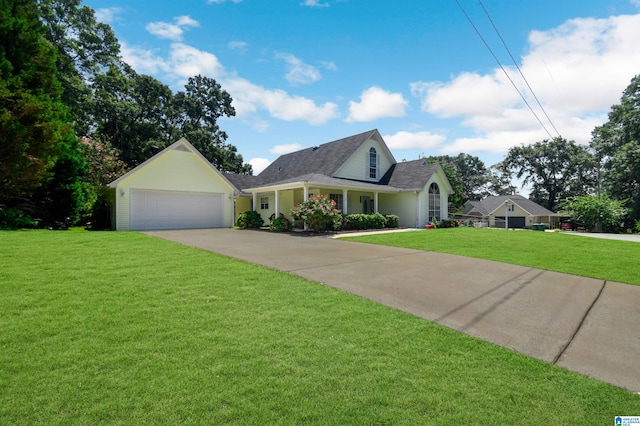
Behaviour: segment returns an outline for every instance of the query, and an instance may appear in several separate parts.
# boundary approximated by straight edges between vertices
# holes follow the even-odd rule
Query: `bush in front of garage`
[[[243,229],[258,229],[262,226],[264,222],[262,218],[258,212],[254,211],[247,211],[240,214],[236,222],[236,227]]]

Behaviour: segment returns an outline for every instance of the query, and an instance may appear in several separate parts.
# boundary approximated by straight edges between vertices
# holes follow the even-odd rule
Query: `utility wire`
[[[536,119],[552,140],[553,137],[542,121],[540,119],[524,96],[517,87],[491,48],[465,10],[458,0],[455,0],[458,6],[461,10],[482,41],[502,70],[514,88],[520,96],[524,102],[530,110]]]
[[[551,119],[544,108],[527,80],[518,64],[500,33],[489,13],[482,2],[482,0],[478,0],[479,3],[493,27],[496,33],[500,39],[504,47],[508,53],[512,61],[526,84],[528,88],[531,93],[553,129],[560,138],[561,136],[559,132],[553,123]]]

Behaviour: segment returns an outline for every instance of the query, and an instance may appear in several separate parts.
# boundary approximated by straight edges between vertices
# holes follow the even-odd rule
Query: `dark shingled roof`
[[[232,173],[224,173],[224,177],[232,183],[237,189],[241,190],[245,188],[249,188],[259,186],[261,185],[261,179],[257,176],[240,174]]]
[[[423,158],[419,160],[409,161],[394,164],[381,180],[380,183],[404,190],[422,190],[428,181],[436,170],[439,165],[427,163]]]
[[[504,205],[509,199],[533,216],[546,216],[555,215],[555,213],[521,195],[502,195],[500,196],[490,196],[480,201],[469,201],[468,203],[475,207],[480,213],[486,216],[490,214],[500,207]]]
[[[363,143],[373,136],[380,134],[376,128],[359,134],[280,156],[257,176],[241,175],[229,173],[224,175],[238,190],[307,181],[319,184],[349,186],[372,190],[378,188],[392,190],[422,190],[437,168],[437,164],[429,164],[424,159],[393,164],[379,182],[367,182],[349,179],[333,178],[335,174]]]
[[[371,136],[377,133],[375,129],[366,132],[323,144],[316,147],[308,148],[288,154],[282,155],[272,163],[258,175],[263,184],[267,184],[285,180],[308,174],[320,174],[328,176],[332,176],[357,149]]]

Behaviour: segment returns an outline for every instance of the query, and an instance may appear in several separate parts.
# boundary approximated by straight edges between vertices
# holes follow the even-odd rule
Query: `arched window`
[[[438,185],[436,183],[432,183],[429,188],[428,201],[428,207],[429,217],[426,219],[429,221],[433,220],[440,221],[441,217],[440,193]]]
[[[369,177],[374,179],[377,178],[377,154],[376,149],[372,147],[369,151]]]

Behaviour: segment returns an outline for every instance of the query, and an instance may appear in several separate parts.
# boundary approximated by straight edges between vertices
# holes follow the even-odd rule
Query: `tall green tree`
[[[640,75],[636,75],[624,91],[619,104],[612,106],[606,123],[594,129],[591,144],[603,169],[601,174],[604,192],[615,199],[622,200],[628,200],[634,219],[640,219]]]
[[[96,20],[94,10],[82,4],[81,0],[37,0],[40,16],[46,28],[46,36],[58,49],[56,68],[63,87],[62,97],[74,119],[74,128],[78,136],[90,136],[108,142],[120,152],[120,157],[130,167],[138,165],[155,153],[181,137],[185,137],[202,152],[207,159],[222,170],[251,174],[251,165],[244,164],[234,145],[226,144],[227,134],[217,126],[218,117],[235,115],[231,97],[211,78],[200,76],[190,78],[184,90],[174,94],[169,87],[150,76],[139,74],[121,59],[119,43],[110,26]]]
[[[177,113],[177,126],[180,130],[179,134],[187,138],[210,162],[223,171],[251,174],[251,166],[243,163],[243,157],[237,153],[236,147],[226,143],[227,134],[218,127],[217,120],[224,116],[230,117],[235,116],[235,110],[232,104],[232,98],[213,78],[198,75],[190,78],[185,86],[185,90],[177,93],[174,102],[174,109]]]
[[[585,147],[577,144],[572,141],[559,137],[551,140],[544,140],[531,145],[512,147],[498,167],[506,173],[514,174],[516,178],[521,179],[523,186],[531,185],[530,199],[552,211],[556,210],[560,201],[573,196],[593,194],[597,178],[595,156]]]
[[[92,110],[89,106],[94,96],[92,85],[95,77],[103,74],[105,70],[123,65],[120,56],[120,45],[111,27],[96,20],[94,10],[83,4],[81,0],[37,0],[41,20],[45,26],[47,39],[57,48],[56,66],[58,78],[63,87],[62,98],[74,118],[77,135],[87,135],[93,123],[89,115]]]
[[[53,179],[56,165],[67,144],[73,144],[73,134],[67,120],[67,112],[61,96],[62,88],[56,77],[56,50],[45,37],[45,31],[39,19],[38,8],[35,0],[5,0],[0,3],[0,136],[0,208],[20,208],[34,204],[32,198],[36,190],[46,185]]]
[[[463,153],[461,153],[456,156],[444,155],[427,157],[427,161],[432,162],[437,162],[442,166],[448,165],[455,170],[462,184],[462,189],[459,195],[463,203],[470,199],[479,200],[491,194],[490,188],[491,178],[491,174],[482,160],[475,156]]]

